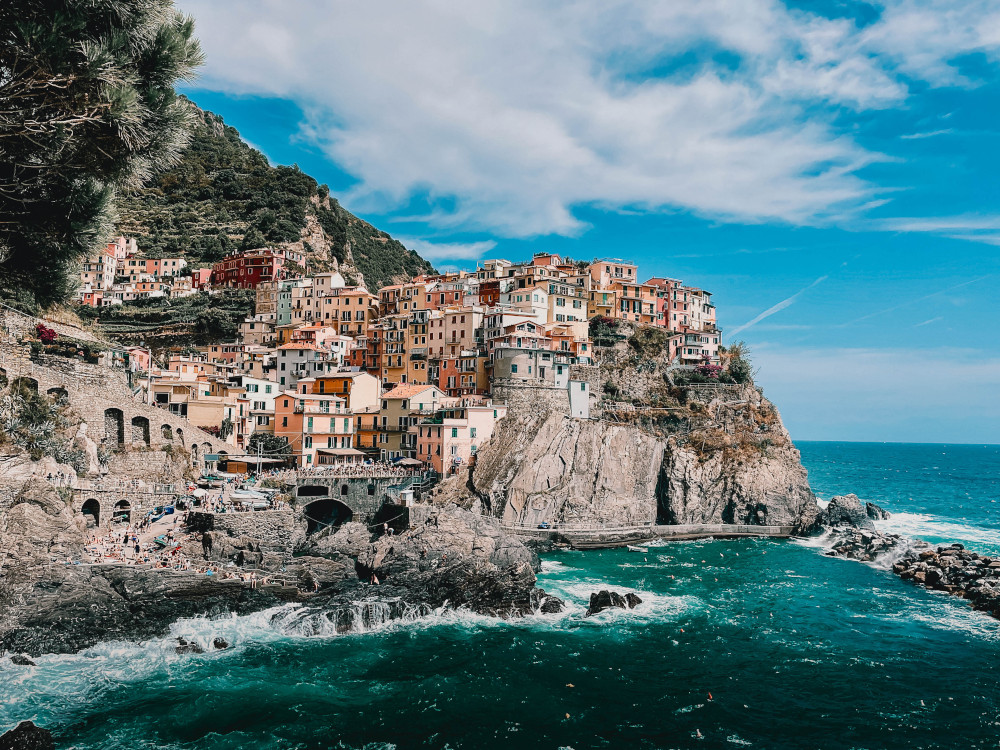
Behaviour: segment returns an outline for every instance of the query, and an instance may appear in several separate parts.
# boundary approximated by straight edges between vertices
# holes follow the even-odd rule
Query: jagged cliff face
[[[610,525],[710,523],[741,523],[810,527],[818,510],[799,457],[773,407],[751,386],[740,390],[737,399],[714,398],[710,403],[694,405],[699,420],[692,431],[690,422],[681,419],[682,429],[671,433],[637,419],[632,424],[602,419],[580,420],[568,417],[556,393],[524,389],[488,444],[479,453],[471,487],[493,513],[507,521],[534,525],[543,521]]]

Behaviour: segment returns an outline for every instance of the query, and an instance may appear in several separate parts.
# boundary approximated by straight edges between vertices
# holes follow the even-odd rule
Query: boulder
[[[591,616],[610,608],[632,609],[643,601],[637,595],[630,593],[624,596],[614,591],[603,590],[591,594],[589,606],[585,616]]]
[[[869,519],[876,520],[886,520],[892,517],[890,513],[879,506],[871,502],[865,502],[865,512]]]
[[[844,496],[836,496],[831,499],[827,507],[822,514],[821,521],[825,526],[840,527],[846,526],[861,529],[874,529],[874,524],[866,511],[857,495],[852,493]]]
[[[217,650],[223,650],[229,648],[229,643],[225,639],[220,637],[215,637],[212,642],[213,648]]]
[[[21,654],[15,654],[10,657],[10,660],[13,664],[21,666],[36,666],[35,662],[30,659],[27,655]]]
[[[35,725],[30,721],[23,721],[14,728],[0,736],[0,750],[55,750],[55,743],[49,731]]]
[[[177,645],[174,650],[178,654],[200,654],[204,653],[204,649],[197,643],[189,641],[182,637],[178,637],[177,640]]]

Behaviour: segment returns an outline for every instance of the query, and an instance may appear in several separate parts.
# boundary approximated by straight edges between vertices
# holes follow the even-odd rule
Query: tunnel
[[[338,500],[326,498],[311,503],[305,507],[303,512],[307,520],[307,534],[312,534],[331,527],[336,528],[343,524],[352,520],[353,514],[350,508]]]
[[[88,527],[89,525],[89,521],[92,520],[94,526],[99,528],[100,522],[100,504],[98,500],[94,498],[90,498],[83,503],[81,510],[82,515],[88,520]]]
[[[114,507],[113,518],[114,522],[120,522],[129,523],[131,519],[131,505],[129,501],[121,500],[116,503]]]

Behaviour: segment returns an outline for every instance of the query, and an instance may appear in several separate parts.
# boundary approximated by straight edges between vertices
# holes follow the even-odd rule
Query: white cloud
[[[938,217],[904,217],[885,220],[876,223],[878,227],[885,230],[901,232],[924,232],[944,235],[950,238],[993,245],[1000,245],[1000,216],[994,215],[966,215]]]
[[[1000,399],[995,398],[996,386],[1000,379],[1000,358],[985,356],[982,351],[944,348],[929,350],[852,348],[828,350],[757,346],[751,355],[759,370],[757,379],[770,399],[779,405],[785,422],[794,439],[811,439],[925,442],[1000,443]]]
[[[424,258],[432,261],[443,260],[477,260],[496,247],[496,242],[491,240],[466,243],[438,243],[412,238],[400,238],[400,240],[407,248],[415,251]]]
[[[491,0],[456,5],[420,0],[390,3],[287,3],[276,0],[247,0],[238,6],[206,0],[180,0],[183,9],[194,14],[208,59],[201,85],[233,93],[281,97],[296,101],[307,115],[301,132],[360,181],[347,200],[362,210],[392,210],[409,204],[413,196],[428,197],[433,207],[423,219],[431,226],[488,230],[505,236],[576,235],[587,227],[573,212],[582,205],[644,211],[683,209],[724,220],[820,223],[861,211],[877,201],[876,188],[856,176],[859,168],[880,158],[839,133],[825,107],[880,108],[902,104],[912,77],[949,84],[959,79],[949,61],[966,50],[996,53],[1000,12],[983,2],[944,7],[940,4],[885,2],[880,20],[861,30],[853,22],[789,10],[776,0],[702,0],[698,3],[583,0],[573,5]],[[732,68],[707,60],[664,78],[643,74],[701,47],[727,51],[739,62]]]

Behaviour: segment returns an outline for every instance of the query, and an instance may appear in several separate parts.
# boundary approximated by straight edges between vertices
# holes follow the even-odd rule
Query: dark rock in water
[[[229,648],[229,643],[225,639],[220,637],[214,638],[212,643],[213,647],[218,650],[223,650]]]
[[[634,594],[630,593],[625,596],[613,591],[603,590],[599,592],[591,594],[589,607],[585,616],[591,616],[610,608],[630,609],[641,603],[641,599]]]
[[[555,614],[563,611],[563,603],[558,599],[554,597],[545,597],[542,601],[539,609],[542,614]]]
[[[176,646],[175,651],[178,654],[199,654],[204,653],[204,649],[197,643],[188,641],[180,636],[177,640],[178,645]]]
[[[831,499],[827,507],[822,513],[820,522],[826,526],[837,527],[851,527],[861,529],[875,529],[872,521],[857,495],[853,494],[842,496],[836,496]]]
[[[873,529],[863,531],[855,528],[849,528],[842,531],[837,540],[826,554],[862,561],[870,562],[893,549],[903,542],[903,538],[899,535],[883,533]]]
[[[15,654],[10,657],[11,662],[16,665],[23,666],[36,666],[35,662],[30,659],[27,655],[19,654]]]
[[[30,721],[23,721],[14,728],[0,736],[0,750],[55,750],[55,744],[51,734],[48,730],[36,726]]]
[[[879,506],[871,502],[865,502],[865,512],[869,519],[876,520],[886,520],[892,517],[890,513]]]
[[[638,605],[642,603],[641,598],[637,595],[630,592],[625,595],[625,599],[627,604],[629,608],[634,608]]]

